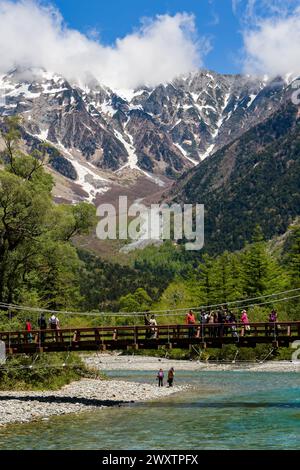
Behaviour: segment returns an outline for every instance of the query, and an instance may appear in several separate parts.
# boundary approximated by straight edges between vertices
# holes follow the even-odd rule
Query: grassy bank
[[[34,390],[38,391],[49,390],[57,390],[73,381],[77,381],[84,377],[91,378],[101,377],[101,373],[88,368],[76,353],[72,353],[68,356],[64,353],[51,353],[47,354],[41,354],[35,357],[31,356],[23,355],[8,357],[6,363],[0,367],[0,390]]]

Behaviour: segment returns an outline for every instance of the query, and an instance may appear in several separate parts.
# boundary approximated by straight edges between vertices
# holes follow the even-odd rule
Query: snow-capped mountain
[[[206,71],[201,71],[177,78],[171,83],[163,84],[152,89],[145,87],[134,90],[113,90],[96,82],[91,83],[87,86],[70,83],[61,76],[41,70],[28,70],[22,71],[18,69],[0,78],[0,115],[20,114],[23,118],[23,136],[29,147],[35,147],[42,141],[49,141],[57,150],[51,161],[52,167],[64,176],[81,184],[91,201],[96,194],[104,191],[108,183],[107,176],[120,177],[125,170],[137,171],[161,185],[161,176],[172,178],[178,176],[217,150],[230,142],[275,111],[284,99],[284,92],[288,85],[284,79],[262,80],[240,75],[223,75]]]

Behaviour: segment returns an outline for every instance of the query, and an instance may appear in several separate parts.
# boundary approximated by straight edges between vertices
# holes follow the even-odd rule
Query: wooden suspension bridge
[[[227,324],[166,325],[154,326],[114,326],[87,328],[71,328],[54,330],[12,331],[0,332],[0,341],[4,342],[7,354],[19,354],[24,353],[31,354],[39,352],[88,351],[155,349],[162,347],[167,349],[178,348],[189,348],[197,346],[203,349],[208,348],[221,348],[225,345],[234,344],[240,347],[249,347],[254,348],[258,344],[270,344],[273,348],[284,347],[289,347],[292,342],[300,339],[300,321],[298,322],[262,323],[250,323],[247,329],[243,323]]]

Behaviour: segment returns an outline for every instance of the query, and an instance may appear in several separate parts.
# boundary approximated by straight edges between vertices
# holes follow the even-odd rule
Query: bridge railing
[[[121,346],[146,342],[154,342],[158,340],[162,343],[169,343],[187,339],[197,339],[204,342],[210,339],[223,339],[227,338],[254,337],[259,339],[268,338],[287,338],[300,337],[300,322],[278,322],[274,323],[264,322],[252,322],[247,325],[240,323],[228,324],[230,323],[209,323],[190,325],[183,324],[179,325],[176,324],[152,326],[141,325],[135,326],[117,326],[86,328],[70,328],[54,330],[50,329],[45,330],[19,331],[12,331],[0,332],[0,340],[5,342],[7,348],[12,348],[17,345],[25,345],[34,344],[41,347],[55,343],[61,343],[67,346],[73,347],[77,344],[105,344],[111,342],[118,342]]]

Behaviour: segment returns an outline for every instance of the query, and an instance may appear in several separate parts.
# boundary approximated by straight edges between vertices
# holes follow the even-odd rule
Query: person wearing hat
[[[244,310],[243,309],[241,317],[241,321],[244,325],[244,332],[246,333],[248,332],[249,334],[251,327],[250,329],[249,321],[248,317],[247,312],[248,311]]]

